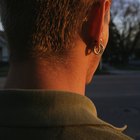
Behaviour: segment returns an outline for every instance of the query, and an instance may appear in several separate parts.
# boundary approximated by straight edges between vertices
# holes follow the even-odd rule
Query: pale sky
[[[0,21],[0,30],[2,30],[2,26]]]

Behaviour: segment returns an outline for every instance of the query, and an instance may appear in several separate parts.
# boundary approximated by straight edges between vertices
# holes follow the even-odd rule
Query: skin
[[[59,61],[52,64],[52,63],[44,59],[38,58],[27,61],[23,63],[11,63],[10,69],[8,74],[7,81],[5,85],[5,89],[33,89],[52,90],[67,91],[77,93],[83,95],[85,94],[85,85],[89,83],[91,80],[97,68],[100,61],[101,56],[100,55],[96,55],[92,52],[87,54],[86,52],[87,48],[92,46],[88,46],[92,41],[97,40],[97,45],[99,45],[101,40],[104,47],[106,47],[108,40],[108,34],[110,18],[110,4],[109,0],[101,0],[100,2],[100,6],[93,6],[89,14],[86,24],[84,24],[84,27],[80,34],[75,41],[75,46],[69,53],[66,60],[63,60],[63,62],[59,62]]]

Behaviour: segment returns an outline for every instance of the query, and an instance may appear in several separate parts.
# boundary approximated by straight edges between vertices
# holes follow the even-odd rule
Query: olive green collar
[[[91,100],[84,96],[82,96],[78,94],[68,92],[56,91],[31,90],[0,90],[0,113],[1,111],[0,120],[0,126],[22,127],[47,127],[68,126],[86,125],[97,126],[108,126],[116,129],[120,131],[124,131],[124,128],[117,128],[99,119],[97,116],[96,108],[95,107]]]

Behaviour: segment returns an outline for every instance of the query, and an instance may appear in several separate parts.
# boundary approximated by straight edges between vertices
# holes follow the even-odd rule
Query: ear
[[[108,23],[109,25],[110,18],[106,18],[109,17],[110,17],[110,5],[111,5],[109,0],[100,0],[100,2],[96,4],[93,4],[93,5],[89,13],[88,20],[86,24],[83,26],[87,26],[85,27],[84,28],[84,40],[87,45],[87,46],[94,41],[95,41],[99,44],[96,45],[99,45],[101,39],[104,40],[105,43],[104,44],[106,47],[106,43],[108,40],[108,32],[107,34],[108,30],[107,29],[105,29],[109,27]],[[104,35],[101,34],[104,33]]]

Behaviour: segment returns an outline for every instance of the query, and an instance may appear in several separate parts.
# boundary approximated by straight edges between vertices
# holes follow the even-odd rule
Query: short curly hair
[[[82,26],[83,20],[86,16],[93,3],[97,2],[99,0],[20,0],[0,0],[1,20],[6,33],[9,44],[10,53],[11,59],[19,60],[25,58],[36,56],[42,57],[46,57],[50,55],[63,54],[61,53],[69,49],[74,45],[72,45],[76,36],[80,31]]]

